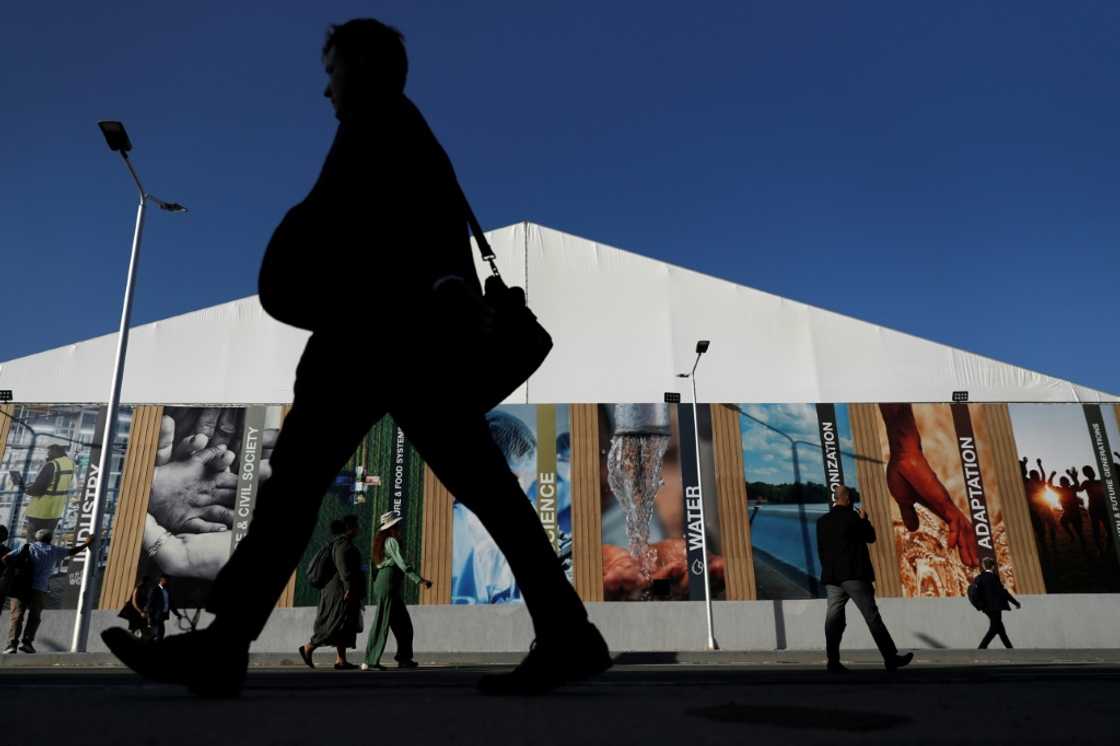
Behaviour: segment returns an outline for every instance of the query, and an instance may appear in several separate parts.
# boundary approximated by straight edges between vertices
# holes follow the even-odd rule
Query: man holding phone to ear
[[[857,511],[853,509],[849,490],[842,485],[836,488],[832,510],[817,520],[817,542],[822,571],[821,580],[826,588],[828,602],[825,629],[828,671],[838,673],[848,671],[840,662],[839,647],[846,624],[845,607],[849,599],[853,600],[863,616],[882,655],[887,669],[893,671],[911,662],[913,654],[900,655],[879,613],[874,596],[874,572],[867,545],[876,541],[875,530],[862,507]]]

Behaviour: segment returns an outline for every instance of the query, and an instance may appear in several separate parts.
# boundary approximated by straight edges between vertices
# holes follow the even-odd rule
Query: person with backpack
[[[979,645],[979,649],[986,649],[992,640],[998,635],[1005,647],[1009,649],[1013,647],[1002,621],[1002,612],[1010,610],[1012,604],[1018,609],[1022,605],[1006,589],[995,571],[996,565],[992,558],[987,557],[982,560],[983,571],[971,582],[968,591],[968,597],[973,606],[986,615],[989,620],[989,627]]]
[[[308,578],[313,586],[322,589],[312,638],[298,649],[300,656],[308,667],[315,668],[311,655],[317,647],[332,646],[336,649],[335,670],[351,670],[359,668],[346,660],[346,649],[356,647],[357,634],[362,630],[362,602],[365,598],[366,582],[361,566],[361,555],[353,542],[360,529],[357,515],[347,515],[344,519],[331,522],[331,532],[334,538],[317,553],[309,567]]]

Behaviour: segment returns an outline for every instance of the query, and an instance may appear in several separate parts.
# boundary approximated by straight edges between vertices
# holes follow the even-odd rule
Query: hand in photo
[[[233,508],[238,477],[228,469],[232,454],[225,446],[208,447],[194,453],[185,460],[175,460],[155,468],[149,502],[148,511],[159,524],[174,534],[191,533],[224,532],[232,527],[234,518]]]
[[[146,518],[143,541],[143,552],[154,560],[162,572],[177,578],[188,578],[204,580],[213,580],[230,556],[230,542],[228,532],[174,535],[158,524],[150,513]]]

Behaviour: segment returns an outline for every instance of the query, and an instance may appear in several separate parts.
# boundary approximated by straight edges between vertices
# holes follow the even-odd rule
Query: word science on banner
[[[538,516],[554,551],[559,551],[559,535],[557,503],[558,499],[557,488],[557,419],[556,406],[551,404],[537,405],[536,417],[537,421],[537,486],[536,505]]]
[[[1112,534],[1112,544],[1120,561],[1120,474],[1117,474],[1112,461],[1113,446],[1109,441],[1101,407],[1093,404],[1083,404],[1083,409],[1087,423],[1091,442],[1104,491],[1105,503],[1107,507],[1110,530]]]
[[[679,453],[685,509],[685,533],[689,578],[689,600],[705,600],[704,577],[704,535],[705,529],[702,513],[702,496],[701,477],[696,459],[697,447],[697,435],[692,404],[678,404]]]
[[[968,404],[964,403],[955,403],[951,405],[961,462],[972,526],[981,557],[996,560],[990,515],[986,500],[979,460],[979,456]]]
[[[837,488],[844,484],[844,479],[838,430],[834,403],[818,403],[816,407],[825,478],[829,491],[830,503],[834,503]]]

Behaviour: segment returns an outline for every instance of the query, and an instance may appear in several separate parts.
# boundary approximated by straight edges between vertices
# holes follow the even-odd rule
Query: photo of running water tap
[[[647,601],[688,599],[689,595],[689,559],[685,540],[686,510],[681,458],[695,459],[694,451],[681,452],[677,405],[655,404],[600,404],[599,411],[600,488],[604,590],[604,600]],[[720,554],[720,537],[717,498],[712,469],[710,416],[707,407],[702,407],[700,447],[704,457],[704,486],[708,517],[709,572],[714,598],[722,597],[724,581],[724,562]]]
[[[656,551],[649,546],[650,523],[653,515],[654,499],[663,482],[662,471],[665,454],[669,447],[672,435],[668,404],[619,404],[612,407],[613,432],[607,458],[608,485],[624,514],[629,553],[637,561],[643,599],[649,597],[651,580],[656,568]]]

